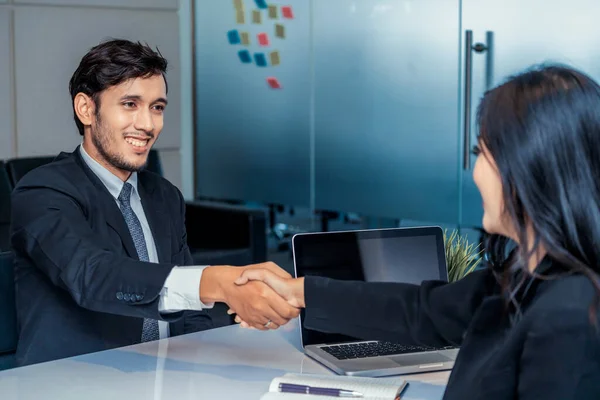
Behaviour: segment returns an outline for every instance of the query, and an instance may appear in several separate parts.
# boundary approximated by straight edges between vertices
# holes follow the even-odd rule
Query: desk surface
[[[138,400],[259,399],[267,391],[271,380],[288,372],[327,374],[333,373],[301,352],[299,328],[296,320],[276,331],[265,332],[243,329],[238,326],[230,326],[203,332],[45,363],[0,372],[0,400],[35,400],[46,399],[77,400],[115,399]],[[441,399],[449,372],[440,372],[405,376],[410,383],[404,399]]]

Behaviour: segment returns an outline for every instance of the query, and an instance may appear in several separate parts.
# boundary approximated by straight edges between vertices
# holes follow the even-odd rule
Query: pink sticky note
[[[261,46],[269,46],[269,41],[268,34],[266,33],[260,33],[256,36],[258,37],[258,41]]]
[[[289,19],[293,19],[294,17],[293,13],[292,6],[282,6],[281,9],[281,11],[283,18]]]
[[[281,85],[277,78],[273,77],[268,77],[267,80],[267,82],[272,89],[281,89]]]

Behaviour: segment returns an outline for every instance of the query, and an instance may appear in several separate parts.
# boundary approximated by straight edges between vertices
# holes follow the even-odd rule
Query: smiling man
[[[180,191],[163,178],[144,170],[150,149],[161,133],[167,100],[166,59],[148,46],[124,40],[111,40],[92,48],[82,59],[70,82],[75,122],[84,142],[71,153],[61,153],[54,162],[33,171],[21,179],[13,194],[11,241],[15,257],[17,312],[19,331],[17,363],[23,365],[114,348],[210,328],[213,324],[204,310],[217,301],[223,301],[259,329],[274,329],[298,315],[298,311],[261,282],[250,288],[236,286],[233,282],[245,269],[258,267],[190,266],[192,259],[186,242],[185,219],[185,204]],[[290,276],[272,263],[262,265],[283,276]]]

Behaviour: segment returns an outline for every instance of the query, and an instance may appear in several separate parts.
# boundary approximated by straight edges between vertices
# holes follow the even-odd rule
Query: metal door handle
[[[493,83],[493,32],[490,31],[486,32],[486,44],[480,43],[473,44],[473,34],[472,30],[467,30],[465,38],[465,73],[464,92],[463,139],[463,169],[468,171],[471,167],[470,158],[471,118],[472,94],[472,52],[482,53],[487,51],[486,64],[486,90],[490,89]]]

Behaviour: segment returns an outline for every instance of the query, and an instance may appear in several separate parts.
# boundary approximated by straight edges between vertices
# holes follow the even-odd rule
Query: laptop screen
[[[293,242],[295,268],[297,276],[314,275],[343,280],[356,280],[372,282],[401,282],[418,284],[425,280],[447,280],[447,274],[442,231],[440,227],[426,227],[424,228],[405,228],[359,231],[336,232],[312,234],[303,234],[295,236]],[[303,328],[302,333],[303,345],[353,341],[358,339],[342,335],[323,333]],[[305,313],[301,312],[301,321]]]

